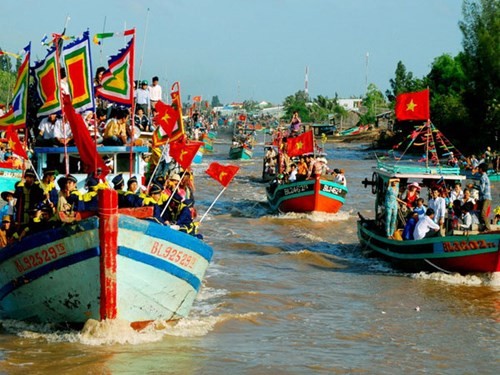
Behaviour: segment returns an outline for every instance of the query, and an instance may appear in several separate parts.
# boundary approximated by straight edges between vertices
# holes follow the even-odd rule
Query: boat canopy
[[[448,180],[463,180],[467,177],[460,174],[460,168],[456,167],[443,166],[439,165],[435,166],[418,165],[412,164],[399,164],[401,163],[394,164],[378,161],[374,171],[380,175],[392,178],[409,179],[425,179]]]

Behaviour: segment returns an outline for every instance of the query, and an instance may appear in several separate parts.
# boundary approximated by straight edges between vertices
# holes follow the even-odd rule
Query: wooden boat
[[[383,162],[379,160],[370,181],[366,179],[363,184],[372,186],[372,192],[376,195],[375,202],[375,218],[368,220],[361,216],[357,224],[357,231],[359,240],[363,248],[392,262],[396,267],[410,271],[421,271],[426,270],[467,273],[472,272],[495,272],[500,271],[500,230],[494,230],[489,232],[465,231],[454,230],[450,225],[452,223],[448,220],[446,235],[442,237],[433,237],[416,240],[400,240],[387,238],[383,223],[384,213],[383,204],[389,180],[394,177],[400,179],[400,187],[409,182],[417,182],[424,187],[439,185],[453,186],[456,181],[464,180],[466,176],[460,175],[460,168],[441,166],[432,166],[420,164],[399,162],[393,163]]]
[[[0,192],[6,191],[10,191],[14,190],[15,184],[17,182],[21,179],[22,175],[22,170],[15,168],[10,168],[10,166],[5,163],[0,163]]]
[[[277,184],[278,183],[272,183],[266,188],[267,198],[272,209],[282,212],[292,212],[303,213],[316,212],[337,213],[344,203],[348,189],[344,186],[317,176],[315,179],[308,180],[297,182]]]
[[[37,322],[64,323],[82,325],[88,320],[121,319],[129,321],[134,328],[140,328],[154,320],[175,320],[187,316],[199,289],[213,253],[212,248],[194,236],[173,230],[150,219],[153,215],[153,207],[118,209],[118,198],[115,190],[99,190],[99,211],[91,213],[83,212],[79,219],[63,223],[59,226],[32,234],[2,249],[0,253],[0,317]],[[120,166],[121,154],[128,155],[129,147],[99,147],[99,152],[114,156],[116,168]],[[41,168],[46,157],[38,148],[37,153]]]
[[[229,158],[237,160],[238,159],[244,160],[248,160],[252,159],[253,153],[252,149],[249,149],[251,148],[240,145],[236,146],[231,146],[229,152]]]
[[[212,152],[213,152],[214,148],[213,149],[214,138],[210,137],[207,133],[203,133],[201,137],[201,141],[204,143],[204,147],[205,151]]]

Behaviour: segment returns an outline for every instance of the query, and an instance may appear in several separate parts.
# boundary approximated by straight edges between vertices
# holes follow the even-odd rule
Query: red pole
[[[101,251],[100,260],[100,280],[101,286],[100,309],[100,316],[101,320],[108,319],[116,319],[117,315],[117,287],[116,283],[117,261],[118,217],[118,196],[116,191],[111,189],[99,190],[99,234]]]

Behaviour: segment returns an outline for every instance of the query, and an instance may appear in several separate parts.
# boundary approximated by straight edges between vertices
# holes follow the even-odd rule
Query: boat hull
[[[396,267],[406,271],[416,272],[421,271],[438,271],[458,272],[464,274],[474,272],[500,272],[500,233],[491,233],[475,235],[458,235],[442,237],[432,237],[419,240],[401,241],[386,238],[378,234],[376,230],[376,223],[372,220],[359,220],[357,226],[358,237],[362,247],[392,262]]]
[[[22,177],[22,169],[0,168],[0,192],[7,191],[13,191],[16,183],[20,181]]]
[[[123,319],[133,323],[147,322],[155,320],[174,320],[187,316],[199,289],[213,252],[210,247],[195,237],[171,229],[155,222],[121,214],[113,214],[104,219],[96,216],[71,224],[32,235],[3,249],[0,258],[0,317],[38,322],[82,324],[89,319]]]
[[[229,153],[229,158],[235,160],[239,159],[244,160],[248,160],[252,159],[253,154],[252,150],[245,147],[231,147]]]
[[[269,185],[266,190],[269,203],[272,209],[282,212],[295,212],[299,213],[316,212],[337,213],[344,204],[347,188],[331,181],[321,179],[318,177],[316,179],[277,185]]]

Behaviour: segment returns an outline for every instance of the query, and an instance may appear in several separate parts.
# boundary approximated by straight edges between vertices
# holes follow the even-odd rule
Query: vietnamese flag
[[[188,143],[182,141],[174,142],[170,143],[169,155],[176,160],[176,161],[182,168],[187,169],[189,168],[196,154],[199,149],[204,143],[202,142],[198,142],[192,141]]]
[[[421,91],[401,94],[396,97],[395,112],[397,120],[427,120],[430,118],[429,99],[429,89]]]
[[[239,120],[243,122],[246,121],[246,115],[242,114],[239,116]]]
[[[179,117],[179,112],[175,109],[169,105],[162,102],[161,100],[156,103],[155,109],[158,111],[154,118],[155,123],[159,124],[169,137],[171,137]]]
[[[19,139],[17,132],[12,125],[8,125],[7,129],[5,132],[5,137],[8,145],[12,151],[12,152],[21,157],[28,160],[28,156],[22,145],[21,141]]]
[[[225,166],[220,164],[216,162],[212,162],[206,172],[208,175],[217,181],[225,187],[227,187],[234,177],[239,170],[239,166],[229,165]]]
[[[309,131],[301,134],[295,137],[291,138],[287,138],[287,153],[289,157],[304,155],[302,154],[314,152],[314,139],[312,130]]]
[[[202,98],[201,96],[194,96],[193,98],[193,102],[201,102]]]

